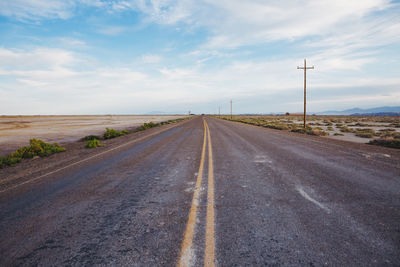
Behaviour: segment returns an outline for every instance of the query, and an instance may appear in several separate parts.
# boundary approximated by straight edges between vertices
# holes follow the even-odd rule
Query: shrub
[[[387,147],[400,149],[400,140],[398,139],[387,140],[383,139],[378,139],[380,140],[372,140],[367,144],[382,146]]]
[[[137,129],[139,130],[137,131],[141,131],[155,127],[160,125],[160,123],[156,123],[150,122],[149,123],[145,123]]]
[[[355,135],[359,137],[366,138],[372,138],[374,135],[372,133],[364,132],[357,132]]]
[[[18,163],[24,158],[31,158],[35,156],[45,157],[55,153],[66,151],[65,147],[61,147],[58,143],[51,144],[43,141],[39,139],[31,139],[29,144],[31,145],[19,148],[14,152],[7,156],[0,157],[0,168],[7,166],[13,166]]]
[[[94,148],[104,146],[103,143],[102,145],[98,139],[94,139],[92,140],[88,140],[85,146],[87,148]]]
[[[326,136],[330,134],[326,132],[319,128],[314,128],[314,129],[310,127],[305,127],[307,128],[294,128],[290,131],[304,134],[313,135],[322,136]]]
[[[282,130],[289,130],[289,127],[287,125],[281,124],[266,124],[262,126],[264,127],[273,129]],[[259,124],[254,124],[257,125],[259,126]]]
[[[350,128],[346,127],[348,126],[344,126],[342,127],[341,127],[340,131],[343,132],[354,132],[354,130]]]
[[[345,136],[341,133],[334,133],[334,136]]]
[[[80,140],[82,141],[97,140],[95,139],[100,140],[100,137],[95,135],[89,135],[84,137]]]
[[[320,129],[312,129],[311,131],[307,132],[307,134],[321,136],[325,136],[329,135],[329,133],[324,131]]]
[[[363,138],[372,138],[374,136],[375,132],[373,129],[367,129],[369,128],[364,129],[360,128],[357,128],[356,131],[355,135]]]
[[[126,130],[119,131],[112,129],[114,128],[109,129],[111,128],[106,128],[106,130],[103,135],[104,139],[110,139],[124,135],[128,134],[128,131]]]

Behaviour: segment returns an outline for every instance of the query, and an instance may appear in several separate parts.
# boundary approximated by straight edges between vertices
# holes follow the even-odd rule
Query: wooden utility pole
[[[301,67],[297,66],[297,69],[303,69],[304,71],[304,115],[303,113],[304,119],[304,128],[306,128],[306,73],[307,69],[314,69],[314,66],[310,67],[307,67],[306,64],[306,59],[304,59],[304,67]]]
[[[232,99],[230,102],[230,108],[231,118],[232,120]]]
[[[219,106],[219,117],[221,117],[220,108]]]

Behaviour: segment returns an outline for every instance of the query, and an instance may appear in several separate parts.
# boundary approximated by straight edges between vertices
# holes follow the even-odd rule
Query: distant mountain
[[[400,106],[386,106],[382,107],[378,107],[367,109],[354,108],[341,111],[327,111],[316,113],[319,115],[394,115],[399,116],[400,114]]]
[[[152,111],[144,114],[142,115],[186,115],[189,113],[177,112],[170,112],[156,111]]]

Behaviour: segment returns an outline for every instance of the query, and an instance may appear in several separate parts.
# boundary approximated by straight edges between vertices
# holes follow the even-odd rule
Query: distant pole
[[[304,119],[304,123],[303,127],[306,128],[306,70],[309,69],[314,69],[314,66],[310,67],[307,67],[306,64],[306,59],[304,59],[304,67],[301,67],[297,66],[297,69],[304,69],[304,114],[303,112]]]
[[[219,109],[219,118],[221,115],[220,110],[220,106]]]
[[[230,108],[231,118],[232,120],[232,99],[230,102]]]

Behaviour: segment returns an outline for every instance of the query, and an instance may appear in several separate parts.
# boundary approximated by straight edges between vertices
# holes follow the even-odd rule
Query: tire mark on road
[[[305,192],[302,187],[298,186],[297,185],[296,189],[300,194],[302,196],[306,199],[313,203],[328,213],[330,213],[330,209],[326,207],[326,206],[314,199]]]

